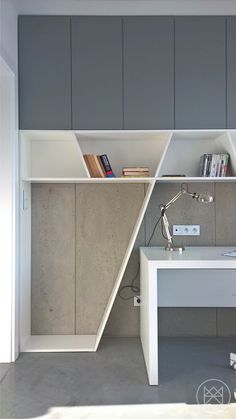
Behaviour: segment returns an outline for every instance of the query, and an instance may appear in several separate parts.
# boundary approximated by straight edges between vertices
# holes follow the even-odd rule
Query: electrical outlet
[[[191,236],[199,236],[200,234],[200,225],[173,225],[173,235]]]
[[[140,296],[134,296],[134,306],[140,306],[141,302],[141,300]]]

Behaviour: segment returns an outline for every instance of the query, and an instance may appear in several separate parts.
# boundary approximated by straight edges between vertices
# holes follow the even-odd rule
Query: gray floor
[[[148,385],[140,341],[135,338],[104,338],[97,353],[41,354],[22,354],[14,365],[10,366],[1,383],[0,392],[0,418],[26,418],[42,415],[52,406],[63,406],[115,404],[155,403],[180,402],[195,403],[196,391],[200,383],[207,379],[214,378],[223,380],[229,387],[232,393],[236,386],[236,373],[229,368],[229,352],[236,349],[236,339],[224,338],[212,339],[200,338],[191,339],[169,338],[160,340],[160,387],[152,387]]]

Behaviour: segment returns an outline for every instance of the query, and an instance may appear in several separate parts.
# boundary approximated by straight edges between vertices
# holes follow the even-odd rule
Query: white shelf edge
[[[165,183],[178,183],[197,182],[201,182],[205,183],[214,182],[236,182],[236,177],[232,177],[228,176],[224,177],[174,177],[168,176],[170,177],[156,177],[155,180],[156,182]]]
[[[21,348],[21,352],[95,352],[96,335],[31,335],[22,343]]]
[[[170,177],[172,176],[164,177],[160,177],[156,177],[140,178],[123,178],[119,177],[113,178],[22,178],[21,180],[22,182],[37,183],[150,183],[152,182],[169,183],[176,182],[174,183],[195,182],[225,182],[223,181],[232,182],[236,182],[236,176],[216,177]]]
[[[145,183],[150,183],[150,182],[155,180],[155,178],[153,177],[148,177],[143,178],[139,177],[135,178],[128,178],[117,177],[113,178],[24,178],[21,180],[25,182],[38,183]]]

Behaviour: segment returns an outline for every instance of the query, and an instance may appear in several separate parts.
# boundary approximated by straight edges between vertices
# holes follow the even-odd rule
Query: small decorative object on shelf
[[[227,153],[219,153],[215,154],[205,154],[201,156],[200,161],[200,176],[203,177],[225,177],[227,172],[228,165],[229,159],[229,154]]]
[[[149,177],[149,168],[147,167],[124,167],[122,170],[122,176],[125,177]]]
[[[91,177],[98,178],[115,177],[108,159],[107,155],[102,155],[100,156],[92,154],[84,154],[84,159]]]

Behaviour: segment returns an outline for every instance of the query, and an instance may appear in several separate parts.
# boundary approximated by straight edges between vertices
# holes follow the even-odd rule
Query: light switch
[[[24,189],[23,191],[23,210],[27,210],[29,206],[28,194]]]

